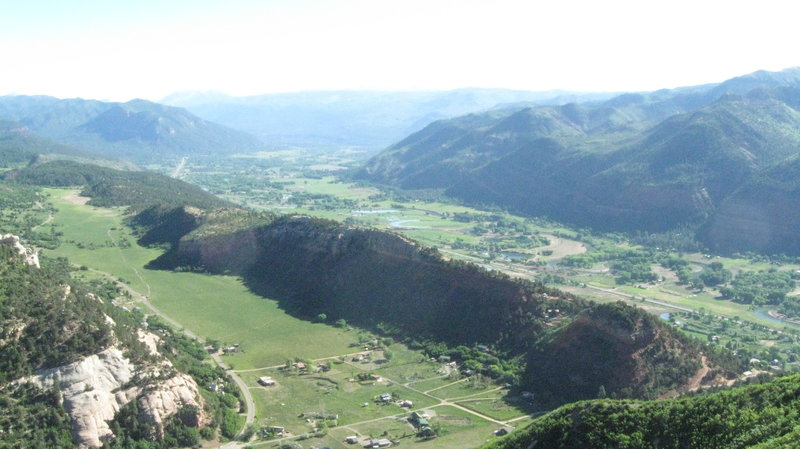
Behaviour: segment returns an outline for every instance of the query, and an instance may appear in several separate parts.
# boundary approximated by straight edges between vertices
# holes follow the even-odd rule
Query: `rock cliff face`
[[[11,234],[2,234],[0,237],[0,243],[10,246],[13,249],[23,258],[24,263],[33,266],[40,267],[38,256],[35,252],[26,248],[20,243],[20,239],[18,236]]]
[[[170,362],[164,362],[158,367],[141,368],[131,363],[118,347],[112,347],[75,363],[43,371],[18,381],[20,383],[29,382],[45,389],[58,388],[62,393],[64,406],[72,421],[74,439],[80,448],[101,447],[103,441],[113,437],[109,424],[120,409],[135,398],[139,398],[141,409],[146,420],[155,425],[160,432],[163,421],[185,406],[193,406],[201,409],[197,384],[189,376],[179,373],[165,379],[156,379],[159,374],[172,371]],[[204,417],[199,414],[196,418],[197,426],[203,422]]]

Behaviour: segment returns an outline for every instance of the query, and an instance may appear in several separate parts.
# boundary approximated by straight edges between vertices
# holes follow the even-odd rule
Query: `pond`
[[[352,209],[351,214],[357,214],[361,215],[368,214],[377,214],[396,213],[397,211],[398,210],[388,209],[377,209],[375,210],[353,210]]]
[[[765,320],[779,324],[786,324],[788,323],[778,318],[773,317],[768,314],[768,310],[764,309],[759,309],[754,312],[757,317]]]
[[[531,255],[526,253],[517,252],[511,251],[504,251],[500,253],[504,258],[511,260],[526,260],[531,257]]]
[[[430,229],[430,226],[418,226],[408,225],[405,223],[411,223],[418,222],[421,220],[411,219],[405,220],[398,220],[390,222],[390,226],[394,228],[401,229]]]

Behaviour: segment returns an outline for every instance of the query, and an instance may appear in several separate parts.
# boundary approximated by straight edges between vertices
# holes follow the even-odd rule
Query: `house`
[[[356,362],[360,362],[364,360],[365,357],[364,354],[358,353],[360,354],[356,354],[352,359],[352,361]]]
[[[223,387],[219,384],[217,383],[213,383],[209,385],[208,384],[207,388],[209,391],[216,392],[220,391],[222,388]]]
[[[303,362],[296,362],[294,365],[295,368],[299,371],[303,372],[307,371],[307,367],[305,363]]]
[[[368,443],[363,447],[372,448],[379,448],[390,447],[392,444],[390,440],[386,439],[372,439],[368,441]]]
[[[272,386],[276,385],[276,383],[273,379],[272,377],[268,377],[264,376],[265,377],[259,377],[257,381],[257,382],[263,386]]]
[[[381,402],[387,402],[391,401],[392,397],[391,394],[387,393],[384,393],[380,395],[379,398]]]
[[[430,425],[429,421],[420,413],[415,411],[411,413],[410,421],[414,426],[420,429],[425,427],[429,427]]]
[[[513,428],[515,427],[508,426],[504,426],[499,429],[495,431],[494,430],[494,435],[497,436],[501,436],[506,435],[515,429]]]
[[[223,348],[223,353],[227,354],[230,353],[234,353],[238,351],[238,347],[234,346],[230,346],[230,347]]]
[[[358,443],[358,437],[356,436],[349,436],[345,438],[345,442],[349,444],[354,444]]]
[[[409,408],[413,407],[413,402],[409,400],[404,400],[400,402],[400,406],[405,408]]]

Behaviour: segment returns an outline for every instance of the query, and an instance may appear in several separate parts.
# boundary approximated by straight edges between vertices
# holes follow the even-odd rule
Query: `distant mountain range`
[[[411,133],[419,130],[433,121],[488,109],[499,105],[515,103],[558,104],[574,101],[607,98],[613,94],[595,94],[560,91],[535,92],[500,89],[460,89],[451,91],[411,91],[407,92],[355,91],[319,91],[235,97],[216,92],[189,92],[174,94],[161,101],[166,104],[183,107],[200,117],[255,135],[271,147],[290,146],[325,148],[349,146],[377,151]]]
[[[263,148],[263,144],[254,137],[199,118],[182,109],[141,100],[134,100],[124,103],[114,103],[77,99],[60,99],[43,96],[0,96],[0,120],[17,124],[4,127],[37,136],[62,144],[82,149],[84,154],[91,153],[108,158],[125,158],[139,163],[171,157],[179,157],[191,154],[226,154],[253,151]]]
[[[526,214],[548,216],[578,225],[608,231],[666,231],[685,224],[701,229],[699,235],[707,245],[720,251],[756,251],[800,254],[800,212],[790,206],[797,202],[797,187],[791,175],[798,170],[797,156],[800,149],[800,68],[777,72],[758,72],[716,84],[638,94],[624,94],[604,101],[566,104],[557,106],[512,107],[435,122],[372,158],[356,176],[409,189],[442,189],[449,195],[473,203],[493,204]]]

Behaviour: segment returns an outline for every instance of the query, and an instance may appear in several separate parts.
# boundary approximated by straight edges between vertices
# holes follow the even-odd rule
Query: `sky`
[[[46,95],[124,101],[135,98],[158,100],[174,92],[218,91],[237,96],[308,90],[446,90],[468,87],[503,88],[540,91],[559,89],[578,91],[641,91],[717,82],[761,69],[774,71],[800,65],[796,18],[799,7],[786,0],[668,0],[324,0],[0,0],[0,94]]]

